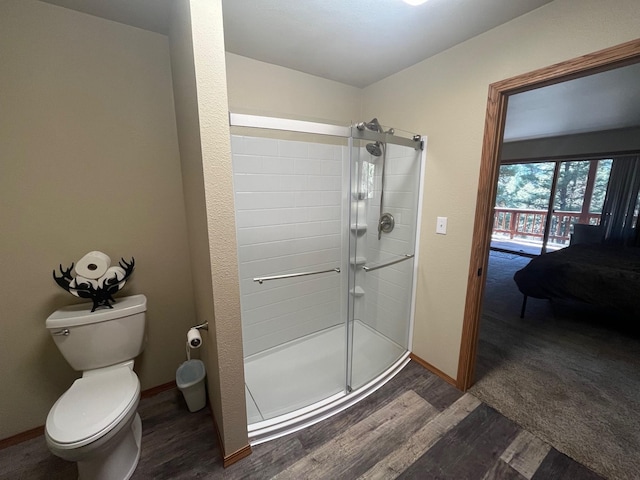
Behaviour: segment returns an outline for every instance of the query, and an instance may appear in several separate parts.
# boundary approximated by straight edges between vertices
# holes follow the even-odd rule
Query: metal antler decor
[[[71,272],[74,267],[74,263],[67,269],[63,269],[62,265],[59,265],[61,276],[56,276],[56,271],[53,269],[53,278],[60,287],[73,294],[81,298],[91,299],[93,302],[93,307],[91,311],[93,312],[99,307],[103,307],[114,308],[111,304],[116,302],[112,295],[121,289],[124,284],[134,271],[135,261],[133,256],[128,264],[122,257],[119,263],[119,267],[124,270],[124,275],[120,279],[117,274],[106,275],[94,282],[84,279],[79,280],[71,275]]]

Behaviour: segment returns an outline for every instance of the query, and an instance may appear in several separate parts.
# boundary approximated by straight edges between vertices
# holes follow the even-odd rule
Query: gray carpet
[[[513,273],[527,263],[530,259],[497,252],[491,252],[481,326],[475,384],[470,391],[480,399],[567,455],[591,468],[596,472],[610,479],[640,479],[640,340],[634,332],[632,321],[637,321],[617,312],[605,311],[583,304],[561,304],[530,298],[525,319],[518,318],[522,297],[512,279]]]

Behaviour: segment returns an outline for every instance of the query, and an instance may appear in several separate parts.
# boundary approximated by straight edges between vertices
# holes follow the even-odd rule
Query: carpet
[[[558,304],[543,300],[530,299],[524,320],[519,318],[522,297],[512,279],[513,273],[528,262],[527,258],[493,252],[490,256],[487,283],[480,329],[476,383],[470,390],[472,394],[570,457],[609,479],[640,479],[640,340],[630,327],[630,319],[621,313],[600,310],[584,304]]]

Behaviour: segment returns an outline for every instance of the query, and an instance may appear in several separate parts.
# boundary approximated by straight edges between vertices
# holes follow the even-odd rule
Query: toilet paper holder
[[[208,330],[208,322],[204,322],[204,323],[191,327],[187,333],[186,352],[187,360],[191,360],[191,349],[195,349],[199,348],[202,344],[202,339],[200,335],[200,330]]]

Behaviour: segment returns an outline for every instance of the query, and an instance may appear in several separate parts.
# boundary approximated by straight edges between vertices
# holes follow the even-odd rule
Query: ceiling
[[[364,87],[406,68],[449,48],[550,2],[552,0],[430,0],[420,6],[411,6],[399,0],[222,0],[226,48],[229,52],[358,87]],[[42,0],[50,3],[167,35],[172,0]]]
[[[226,48],[229,52],[358,87],[364,87],[552,1],[550,0],[429,0],[423,5],[414,7],[397,0],[222,0]],[[640,81],[640,64],[515,95],[509,98],[505,139],[509,141],[627,127],[640,125]],[[107,19],[168,35],[171,6],[174,0],[41,0],[54,4]]]
[[[398,0],[223,0],[223,8],[226,49],[230,52],[358,87],[365,87],[464,41],[550,2],[550,0],[430,0],[419,6],[411,6]]]
[[[582,133],[640,126],[640,63],[631,65],[510,96],[508,102],[504,141],[512,141]]]

